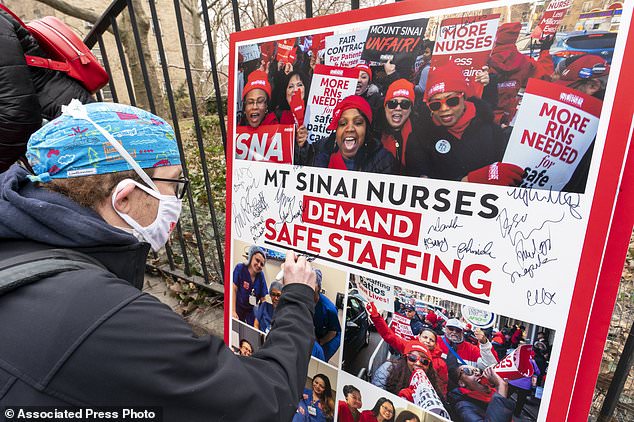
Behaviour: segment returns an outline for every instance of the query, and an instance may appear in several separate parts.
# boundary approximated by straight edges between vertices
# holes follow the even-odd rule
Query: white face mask
[[[153,251],[157,252],[166,244],[172,231],[176,225],[180,216],[182,205],[182,201],[173,195],[164,195],[137,182],[131,179],[125,179],[118,184],[112,195],[112,203],[113,207],[119,216],[134,230],[133,234],[138,235],[139,240],[147,242],[151,245]],[[132,184],[159,200],[159,205],[156,219],[149,226],[143,227],[136,221],[128,215],[117,210],[115,206],[116,196],[128,184]]]

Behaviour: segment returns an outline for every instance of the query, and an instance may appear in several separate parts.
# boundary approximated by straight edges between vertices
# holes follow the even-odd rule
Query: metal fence
[[[217,30],[211,23],[208,0],[114,0],[84,40],[100,58],[111,77],[110,84],[98,94],[98,99],[125,102],[145,108],[170,120],[175,130],[185,176],[197,182],[188,194],[182,218],[164,255],[152,257],[148,264],[175,278],[198,284],[223,295],[225,227],[224,153],[226,146],[226,98],[222,84],[226,73],[221,60],[216,58],[214,42]],[[594,399],[591,418],[595,419],[601,413],[604,421],[616,409],[614,421],[634,420],[634,375],[630,369],[634,347],[634,336],[628,336],[634,324],[634,281],[623,280],[614,314]],[[256,26],[257,21],[243,22],[247,0],[232,0],[225,24],[229,21],[233,32]],[[276,8],[273,0],[260,4],[261,25],[276,23]],[[294,7],[308,17],[325,12],[313,8],[312,0],[296,0],[292,6],[288,2],[284,7]],[[359,0],[331,2],[340,11],[360,8]],[[190,31],[197,32],[195,19],[201,19],[199,29],[204,28],[204,36],[192,36],[185,28],[186,17],[190,15]],[[197,84],[203,73],[212,78],[207,96]],[[203,61],[197,69],[192,63],[200,60],[200,49],[204,49]],[[615,368],[620,361],[620,373]],[[190,51],[197,51],[193,59]],[[372,5],[382,2],[377,0]]]

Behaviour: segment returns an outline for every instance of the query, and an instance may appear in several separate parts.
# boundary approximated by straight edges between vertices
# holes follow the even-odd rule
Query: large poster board
[[[630,145],[633,107],[627,96],[634,83],[621,76],[634,69],[634,58],[623,53],[634,45],[631,28],[632,2],[625,2],[611,62],[569,67],[579,77],[557,75],[552,64],[509,47],[509,29],[525,11],[541,17],[543,2],[488,2],[449,0],[440,6],[422,2],[401,3],[274,26],[232,34],[229,74],[228,211],[227,218],[226,341],[232,346],[244,336],[264,341],[264,330],[247,318],[233,318],[229,311],[239,298],[233,297],[233,269],[245,261],[247,249],[254,244],[272,251],[264,270],[267,287],[277,278],[280,262],[274,258],[290,249],[316,258],[312,264],[323,272],[321,292],[336,308],[341,343],[332,354],[312,358],[318,368],[327,369],[336,401],[344,400],[343,385],[352,385],[360,390],[365,411],[383,398],[389,399],[396,414],[408,411],[427,421],[452,419],[456,395],[450,401],[453,371],[448,371],[449,386],[432,390],[417,372],[399,392],[374,377],[385,361],[403,359],[378,331],[368,328],[378,320],[369,317],[371,302],[387,328],[403,339],[416,338],[420,329],[436,331],[436,347],[442,349],[442,337],[458,319],[464,341],[477,344],[483,334],[495,348],[495,361],[472,364],[495,367],[504,378],[533,376],[543,394],[525,406],[523,415],[538,420],[586,420],[632,222],[633,192],[632,183],[622,183],[632,172]],[[327,33],[341,44],[352,34],[387,28],[403,28],[417,46],[399,51],[395,75],[418,87],[410,109],[400,97],[389,108],[385,96],[394,77],[387,74],[382,56],[364,56],[371,69],[370,82],[358,80],[356,93],[368,98],[374,117],[349,121],[341,112],[320,139],[310,138],[311,153],[301,156],[302,128],[297,126],[293,164],[239,160],[233,152],[241,123],[240,81],[237,54],[241,47],[285,40]],[[438,41],[440,28],[452,22],[497,24],[496,42],[534,72],[520,76],[504,72],[495,42],[488,62],[494,87],[485,87],[481,99],[466,98],[460,91],[437,91],[443,77],[429,71],[436,89],[424,104],[420,85],[422,48],[428,40]],[[503,127],[484,117],[498,106],[486,91],[511,82],[521,87],[515,100],[517,119]],[[400,113],[392,122],[409,121],[403,153],[410,159],[389,170],[379,165],[396,153],[389,136],[402,129],[388,126],[395,110]],[[335,63],[325,47],[316,61],[312,51],[298,49],[294,69],[306,74],[306,82],[321,74],[319,63]],[[288,78],[268,69],[274,93],[288,92]],[[423,389],[438,396],[447,412],[434,411],[421,400]],[[452,365],[447,349],[434,365]],[[282,97],[269,99],[283,116]],[[266,296],[252,301],[256,308],[271,300]],[[349,170],[333,164],[337,154],[346,159],[341,161]],[[424,163],[408,174],[410,163]],[[331,99],[334,105],[345,98],[338,94]],[[455,80],[446,80],[447,86],[457,90]],[[331,115],[321,117],[325,126],[331,122]],[[419,22],[420,32],[412,28],[412,22]]]

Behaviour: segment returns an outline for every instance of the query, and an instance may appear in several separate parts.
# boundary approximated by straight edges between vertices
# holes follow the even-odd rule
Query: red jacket
[[[463,342],[455,346],[454,350],[458,355],[461,358],[469,364],[476,366],[477,360],[481,357],[481,353],[479,345],[474,345],[464,340]],[[446,336],[442,336],[437,343],[437,348],[439,347],[442,352],[445,356],[448,356],[450,352],[447,346],[443,340]],[[492,347],[491,351],[496,360],[499,361],[496,351]]]
[[[354,418],[350,409],[345,401],[340,400],[338,403],[338,422],[355,422]]]
[[[388,326],[384,319],[380,315],[376,314],[377,315],[369,315],[378,332],[381,336],[389,345],[402,354],[404,351],[407,341],[396,335]],[[436,348],[430,351],[432,355],[432,365],[438,376],[438,386],[441,390],[443,395],[447,396],[448,369],[445,361],[442,357],[442,352],[438,347],[438,342]]]

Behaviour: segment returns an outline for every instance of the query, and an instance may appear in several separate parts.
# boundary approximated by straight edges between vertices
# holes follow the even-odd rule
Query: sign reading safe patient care
[[[359,70],[322,65],[317,65],[314,71],[308,99],[306,106],[306,114],[304,123],[308,131],[308,142],[311,143],[317,141],[323,137],[328,136],[329,132],[326,128],[330,123],[335,106],[343,99],[355,93]]]
[[[435,43],[431,64],[432,68],[452,61],[462,69],[464,75],[469,81],[473,81],[474,76],[486,65],[494,44],[500,14],[472,16],[458,18],[449,18],[442,21]]]
[[[390,61],[395,64],[401,69],[404,69],[403,73],[413,66],[416,57],[422,54],[422,43],[426,28],[428,19],[424,18],[386,24],[370,26],[361,59],[370,62],[385,62]]]
[[[243,126],[236,129],[235,151],[235,157],[238,159],[252,161],[262,161],[276,163],[292,164],[294,143],[294,125],[263,125],[257,128],[252,128]]]
[[[504,157],[504,162],[516,164],[525,169],[522,187],[561,191],[570,179],[582,158],[596,137],[602,103],[599,99],[561,85],[530,78],[526,89]]]

